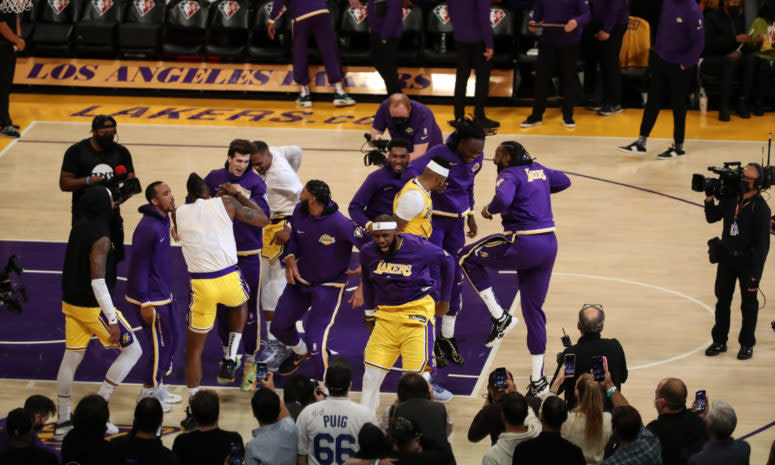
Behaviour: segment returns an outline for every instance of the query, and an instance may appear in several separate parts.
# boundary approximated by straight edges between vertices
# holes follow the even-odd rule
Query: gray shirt
[[[751,449],[749,444],[742,440],[737,440],[732,439],[722,442],[715,442],[711,441],[707,442],[702,450],[689,459],[688,465],[749,465],[749,461]]]
[[[246,465],[295,465],[297,458],[298,430],[293,418],[287,417],[275,423],[252,430],[253,438],[247,443],[245,455]]]

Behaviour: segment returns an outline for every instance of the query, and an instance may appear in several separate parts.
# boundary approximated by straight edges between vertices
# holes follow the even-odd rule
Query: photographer
[[[426,106],[418,102],[411,100],[404,94],[396,93],[381,103],[374,117],[370,134],[373,139],[381,139],[386,129],[392,138],[400,138],[410,141],[410,161],[420,157],[429,149],[443,142],[442,133],[431,110]]]
[[[712,195],[707,196],[704,203],[706,219],[710,224],[723,219],[723,229],[721,241],[712,241],[711,263],[718,263],[715,285],[715,294],[717,298],[715,313],[715,324],[712,330],[713,343],[705,352],[706,356],[716,356],[727,350],[726,346],[730,323],[730,309],[735,283],[739,280],[742,294],[741,299],[742,325],[738,340],[741,346],[737,356],[740,361],[752,358],[755,341],[754,335],[758,312],[757,292],[769,247],[770,208],[760,193],[765,170],[759,164],[751,163],[743,168],[738,195],[722,198],[717,205]]]

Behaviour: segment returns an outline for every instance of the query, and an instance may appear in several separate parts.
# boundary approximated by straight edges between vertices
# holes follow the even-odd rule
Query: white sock
[[[308,349],[304,341],[300,339],[300,342],[296,345],[290,348],[298,355],[303,355],[307,353]]]
[[[114,391],[116,387],[108,382],[104,380],[97,393],[97,394],[107,401],[109,401],[110,397]]]
[[[363,385],[360,404],[368,408],[370,412],[375,412],[379,406],[380,398],[380,388],[383,381],[387,374],[386,372],[372,366],[366,365],[364,370]]]
[[[306,96],[310,94],[310,93],[309,89],[307,85],[303,85],[301,86],[300,87],[300,95],[302,96]]]
[[[235,332],[230,332],[229,337],[228,354],[226,358],[233,361],[236,361],[237,355],[239,349],[239,345],[241,341],[242,334]]]
[[[532,366],[531,381],[537,381],[541,379],[544,375],[543,369],[544,365],[544,353],[539,355],[531,355],[531,364]]]
[[[189,402],[191,398],[200,391],[200,387],[198,385],[197,387],[191,388],[190,387],[188,388],[189,400]]]
[[[338,94],[345,94],[341,81],[339,82],[334,83],[335,92]]]
[[[455,326],[456,320],[456,316],[443,315],[442,318],[441,332],[441,336],[447,339],[454,337]]]
[[[71,401],[70,397],[61,397],[57,396],[57,404],[58,408],[57,413],[57,423],[62,423],[70,420],[70,413]]]
[[[493,318],[497,320],[503,316],[504,312],[503,308],[499,305],[495,296],[492,288],[491,287],[479,292],[479,294],[486,305]]]
[[[267,337],[268,341],[276,341],[277,339],[275,335],[270,332],[268,332]]]
[[[84,356],[84,351],[79,352],[66,350],[63,357],[57,376],[58,416],[58,422],[63,422],[70,419],[70,399],[72,392],[72,387],[76,370]]]

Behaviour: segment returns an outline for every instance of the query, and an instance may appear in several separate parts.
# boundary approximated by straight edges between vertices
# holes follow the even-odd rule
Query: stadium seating
[[[118,41],[121,55],[135,57],[147,57],[156,55],[160,52],[162,27],[164,22],[165,10],[164,0],[132,0],[128,4],[124,13],[122,22],[119,26]]]
[[[348,7],[343,13],[341,17],[339,32],[341,55],[343,64],[364,65],[370,63],[369,52],[369,41],[370,43],[366,6],[362,5],[361,7],[357,8]]]
[[[424,18],[422,9],[418,7],[404,8],[402,14],[402,21],[404,30],[399,47],[398,58],[399,62],[404,66],[417,66],[421,64],[421,51],[424,45],[423,17]]]
[[[253,21],[248,36],[248,56],[251,61],[269,63],[284,63],[290,60],[290,50],[291,40],[290,25],[291,21],[287,10],[282,12],[275,22],[276,35],[274,40],[269,39],[266,28],[269,15],[272,9],[273,1],[265,1],[258,4],[253,14]]]
[[[87,56],[114,57],[117,52],[117,28],[121,19],[122,7],[118,0],[95,0],[84,3],[79,21],[75,26],[73,41],[76,56]]]
[[[70,56],[72,51],[72,36],[80,10],[80,0],[37,0],[36,15],[35,19],[36,23],[30,37],[33,49],[30,53],[40,56]]]
[[[212,14],[213,18],[207,32],[207,42],[205,51],[208,58],[221,58],[235,60],[242,58],[246,51],[246,46],[248,42],[249,24],[251,18],[250,9],[250,2],[246,0],[219,0]]]
[[[177,57],[198,57],[204,55],[204,47],[206,43],[208,19],[212,4],[206,0],[179,0],[171,2],[168,6],[164,24],[162,44],[162,55],[172,58]]]
[[[454,67],[456,60],[453,33],[453,26],[445,3],[438,3],[430,7],[426,17],[425,25],[426,37],[422,52],[422,57],[423,63],[427,66],[441,66]]]

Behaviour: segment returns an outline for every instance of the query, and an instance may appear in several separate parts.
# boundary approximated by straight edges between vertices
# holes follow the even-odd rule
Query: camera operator
[[[131,154],[125,147],[115,141],[117,134],[117,124],[113,117],[105,115],[97,115],[92,122],[92,137],[80,141],[69,147],[65,154],[61,170],[59,183],[60,189],[64,192],[72,192],[72,225],[77,221],[75,205],[88,187],[96,183],[107,181],[119,174],[126,173],[126,179],[135,178]],[[124,258],[123,238],[123,222],[118,205],[127,200],[127,196],[117,200],[111,224],[111,240],[116,250],[116,264]]]
[[[705,352],[706,356],[716,356],[727,350],[726,346],[730,322],[730,307],[736,281],[740,280],[741,298],[742,325],[738,340],[741,346],[737,356],[738,360],[746,360],[752,357],[755,340],[754,336],[758,310],[757,292],[769,247],[770,208],[760,193],[765,170],[759,164],[751,163],[743,168],[738,195],[722,198],[717,205],[712,195],[707,196],[704,203],[706,219],[710,224],[723,219],[723,229],[721,241],[711,241],[711,263],[718,261],[715,289],[717,300],[715,312],[715,324],[712,330],[713,343]]]
[[[392,138],[400,138],[410,141],[410,161],[420,157],[429,149],[443,142],[442,132],[431,110],[426,106],[410,99],[405,94],[395,93],[381,103],[374,117],[370,134],[373,139],[381,139],[386,129]]]

